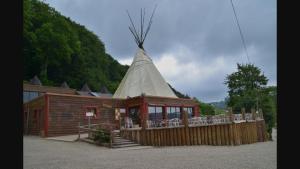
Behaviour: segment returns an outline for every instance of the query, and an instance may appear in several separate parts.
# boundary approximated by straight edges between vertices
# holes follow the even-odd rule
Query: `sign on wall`
[[[92,112],[86,112],[86,116],[89,117],[95,116],[94,115],[94,113]]]

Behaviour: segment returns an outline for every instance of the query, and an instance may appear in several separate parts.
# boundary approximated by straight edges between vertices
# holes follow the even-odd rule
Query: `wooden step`
[[[114,138],[114,141],[126,141],[128,139],[118,138]]]
[[[120,148],[129,147],[140,146],[140,144],[132,143],[134,144],[130,144],[118,145],[114,145],[113,143],[112,148]]]
[[[113,145],[120,145],[133,144],[137,144],[133,142],[114,142]]]

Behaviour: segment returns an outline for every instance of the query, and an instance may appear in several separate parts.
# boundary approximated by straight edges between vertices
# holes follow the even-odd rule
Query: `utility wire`
[[[246,46],[244,38],[240,27],[236,13],[232,0],[230,0],[231,2],[231,3],[235,17],[237,25],[238,25],[239,30],[242,41],[246,54],[248,62],[250,63],[250,61]]]

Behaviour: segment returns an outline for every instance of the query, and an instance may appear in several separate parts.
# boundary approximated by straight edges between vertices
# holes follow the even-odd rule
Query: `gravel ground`
[[[30,136],[23,136],[24,154],[24,168],[27,169],[108,169],[188,169],[269,169],[275,169],[277,164],[276,157],[277,159],[277,147],[276,137],[275,137],[274,141],[237,146],[189,146],[173,147],[153,148],[134,150],[126,150],[110,149],[89,144],[82,142],[66,142],[47,140],[38,137]]]

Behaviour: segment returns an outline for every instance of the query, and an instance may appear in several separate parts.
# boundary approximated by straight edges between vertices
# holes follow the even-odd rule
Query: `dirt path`
[[[207,169],[205,168],[214,169],[275,169],[277,164],[276,159],[276,141],[237,146],[189,146],[175,147],[153,148],[134,150],[128,150],[124,151],[95,146],[87,143],[79,142],[63,142],[43,139],[38,137],[28,136],[23,136],[24,146],[24,168],[27,169],[97,169],[103,169],[107,168],[112,169],[139,169],[143,168],[148,169],[180,169],[184,168],[191,169]]]

